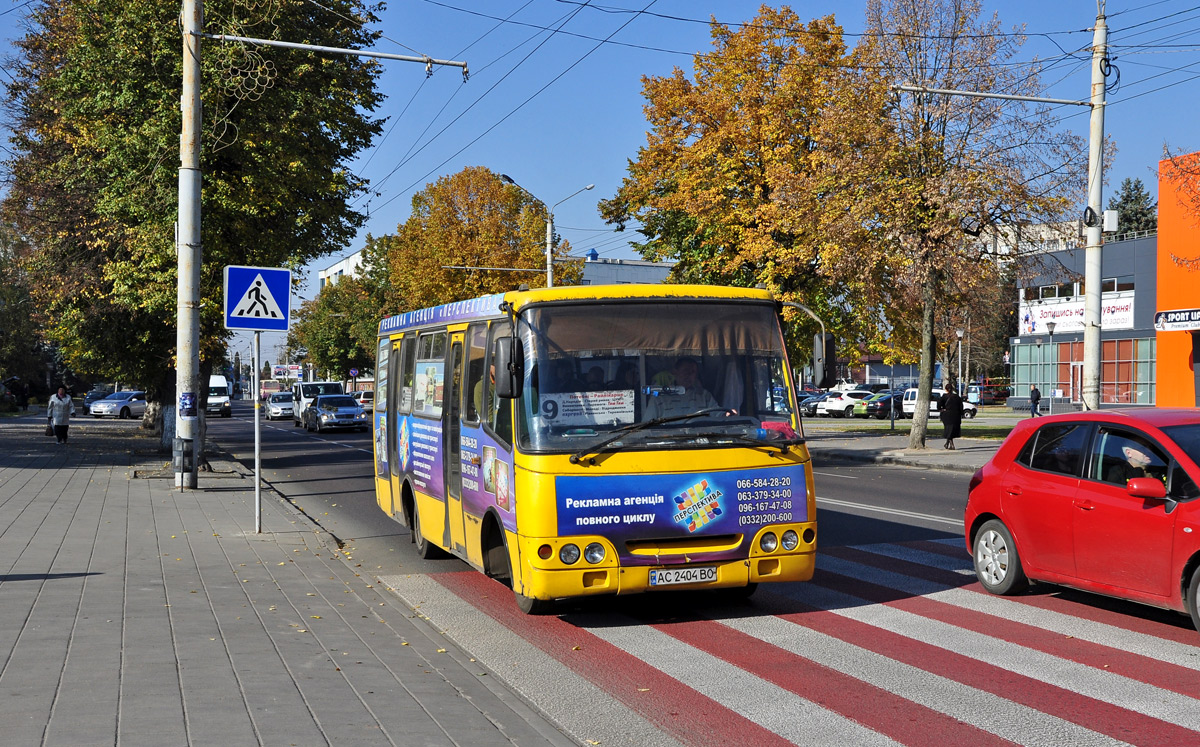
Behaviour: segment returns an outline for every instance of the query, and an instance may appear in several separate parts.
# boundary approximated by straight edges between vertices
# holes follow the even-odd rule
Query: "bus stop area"
[[[264,490],[261,534],[255,534],[253,474],[238,463],[209,456],[214,472],[201,474],[199,490],[176,491],[169,461],[154,451],[150,436],[95,434],[74,426],[66,447],[42,435],[45,418],[34,414],[0,421],[0,500],[6,519],[0,538],[0,652],[0,724],[7,744],[240,744],[571,745],[575,744],[385,589],[340,554],[337,544],[293,507]]]

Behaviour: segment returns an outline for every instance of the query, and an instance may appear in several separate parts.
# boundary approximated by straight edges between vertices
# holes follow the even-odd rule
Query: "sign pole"
[[[260,385],[259,381],[260,373],[260,338],[261,332],[256,330],[254,334],[254,434],[255,454],[254,459],[255,481],[255,534],[261,534],[261,427],[260,423],[262,403],[257,395]]]

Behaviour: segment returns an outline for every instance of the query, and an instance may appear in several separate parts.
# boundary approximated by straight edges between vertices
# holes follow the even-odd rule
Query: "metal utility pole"
[[[193,488],[197,486],[197,458],[200,445],[196,442],[199,398],[199,324],[201,252],[201,206],[200,135],[202,124],[200,41],[202,37],[220,41],[394,60],[417,62],[425,65],[428,75],[434,65],[460,67],[466,79],[468,71],[466,62],[433,59],[427,56],[397,55],[361,50],[327,47],[271,40],[208,34],[203,32],[203,0],[182,0],[180,22],[183,41],[183,65],[181,102],[182,120],[178,185],[177,270],[177,322],[175,487]]]
[[[1103,0],[1099,4],[1094,32],[1091,86],[1091,111],[1089,139],[1088,203],[1085,213],[1085,224],[1087,228],[1087,242],[1085,252],[1085,294],[1083,356],[1083,407],[1088,410],[1097,410],[1100,404],[1102,276],[1102,199],[1104,114],[1106,102],[1107,30]]]
[[[202,117],[200,90],[200,33],[203,23],[202,0],[183,0],[180,20],[183,33],[183,87],[181,99],[182,119],[178,181],[177,284],[177,339],[174,467],[175,487],[180,488],[197,488],[197,435],[198,411],[200,270],[202,258],[200,233],[201,177],[199,158]]]

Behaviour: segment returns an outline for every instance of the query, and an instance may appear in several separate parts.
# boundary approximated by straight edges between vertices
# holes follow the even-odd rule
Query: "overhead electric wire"
[[[460,119],[468,113],[473,107],[479,103],[502,83],[506,79],[522,65],[528,60],[543,46],[551,39],[553,38],[553,34],[550,34],[515,65],[506,72],[486,90],[484,91],[462,111],[457,115],[437,133],[414,152],[410,149],[405,155],[388,174],[383,177],[375,186],[377,188],[381,186],[394,174],[414,157],[435,141]],[[574,18],[580,11],[577,9],[563,18],[561,23],[565,24]],[[381,208],[389,203],[399,196],[390,198],[379,206]],[[524,41],[517,48],[526,44],[529,40]],[[530,39],[534,38],[542,32],[540,32]],[[431,124],[436,120],[436,115]],[[407,189],[400,193],[402,194],[407,191]],[[458,90],[462,90],[460,86]],[[425,176],[429,176],[428,172]],[[429,130],[427,126],[426,131]],[[457,89],[455,93],[457,94]],[[449,101],[447,103],[448,106]]]
[[[429,176],[484,137],[535,98],[590,56],[604,44],[602,42],[595,45],[583,55],[511,110],[505,115],[461,148],[407,187],[400,193],[390,198],[378,207],[382,208],[425,180]],[[634,16],[611,33],[608,38],[612,37],[628,26],[638,16]],[[646,7],[650,7],[658,0],[652,0]]]

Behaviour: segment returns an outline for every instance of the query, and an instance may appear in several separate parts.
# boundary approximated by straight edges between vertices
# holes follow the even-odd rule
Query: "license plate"
[[[717,580],[717,567],[689,567],[687,568],[674,568],[654,569],[650,570],[649,582],[651,586],[659,586],[711,582]]]

